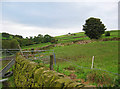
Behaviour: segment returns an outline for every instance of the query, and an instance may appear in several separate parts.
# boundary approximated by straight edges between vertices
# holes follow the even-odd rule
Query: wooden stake
[[[92,62],[91,69],[93,69],[94,65],[94,55],[92,58]]]
[[[50,70],[53,70],[53,55],[50,55]]]
[[[19,47],[19,43],[18,46],[22,55],[23,56],[24,56],[20,46]]]

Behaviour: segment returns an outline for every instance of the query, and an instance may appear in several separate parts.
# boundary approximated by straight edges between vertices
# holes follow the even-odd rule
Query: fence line
[[[48,63],[50,61],[50,56],[47,56],[50,55],[49,53],[42,53],[43,52],[49,51],[51,53],[52,51],[54,62],[56,64],[56,58],[55,58],[55,53],[54,53],[54,50],[31,50],[31,51],[22,51],[23,53],[23,55],[27,57],[27,59],[33,60],[31,59],[42,60],[44,63]],[[36,54],[31,54],[35,56],[31,56],[30,58],[28,57],[29,56],[29,54],[24,54],[24,53],[31,53],[32,52]],[[38,57],[34,57],[38,55]],[[43,55],[43,57],[40,56]],[[47,59],[47,60],[44,59]],[[48,55],[47,54],[48,54]],[[48,61],[47,60],[48,60]]]
[[[68,60],[64,59],[62,60],[64,60],[69,62],[79,67],[93,70],[99,70],[107,72],[120,76],[120,74],[111,72],[111,71],[104,70],[95,68],[92,68],[80,66]],[[56,65],[56,60],[54,50],[36,50],[32,51],[22,51],[23,53],[30,52],[38,52],[51,51],[53,52],[54,60],[54,61]],[[8,50],[16,50],[21,51],[18,49],[0,49],[0,51],[3,51],[4,50],[9,52],[10,53]],[[62,59],[63,58],[56,58],[58,59]],[[41,53],[44,54],[48,54],[46,53]],[[36,55],[37,55],[37,54],[36,53]]]
[[[80,66],[68,60],[64,59],[62,59],[69,62],[79,67],[88,69],[95,70],[99,70],[107,72],[120,76],[120,74],[111,72],[111,71],[104,70],[95,68],[90,69],[92,68]],[[59,58],[57,59],[61,59],[63,58]]]

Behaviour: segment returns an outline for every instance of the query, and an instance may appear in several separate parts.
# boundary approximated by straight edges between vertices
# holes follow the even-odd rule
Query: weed
[[[112,85],[112,78],[108,75],[110,74],[100,71],[92,70],[87,76],[88,81],[95,83],[97,83],[99,85],[108,85],[106,86]]]
[[[64,68],[64,69],[71,70],[75,70],[75,67],[71,65],[69,65],[69,66]]]
[[[81,68],[77,68],[76,71],[77,74],[86,73],[83,71],[85,70]]]

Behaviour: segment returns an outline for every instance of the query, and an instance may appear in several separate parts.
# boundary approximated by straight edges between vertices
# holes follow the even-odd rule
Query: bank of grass
[[[55,37],[58,41],[57,40],[58,45],[60,43],[67,43],[77,41],[86,40],[90,40],[90,38],[85,35],[84,32],[80,32],[76,33],[70,33],[75,35],[70,35],[66,34],[66,35],[57,36]],[[47,43],[41,43],[28,46],[25,46],[21,48],[24,49],[29,49],[34,48],[35,49],[49,45],[51,45],[51,43],[49,42]],[[120,35],[117,34],[120,34],[120,31],[118,30],[112,30],[114,31],[110,31],[110,36],[105,36],[105,34],[102,35],[100,39],[109,38],[120,37]]]
[[[97,68],[110,71],[113,72],[118,72],[118,41],[100,41],[96,42],[87,44],[83,44],[79,45],[80,44],[75,44],[67,46],[61,47],[54,47],[54,49],[56,56],[57,61],[60,65],[60,63],[63,64],[63,60],[62,59],[65,59],[71,61],[71,62],[81,66],[88,67],[90,68],[91,66],[91,61],[93,56],[95,57],[94,66],[96,68]],[[60,57],[61,59],[59,59]]]
[[[75,44],[67,46],[57,47],[55,47],[51,50],[55,49],[54,50],[56,57],[56,61],[57,65],[55,66],[54,67],[55,70],[61,73],[63,73],[69,76],[72,72],[68,71],[70,70],[64,70],[70,66],[75,68],[75,70],[74,74],[76,74],[78,79],[84,79],[86,81],[91,81],[93,83],[98,83],[99,80],[100,84],[109,86],[109,85],[113,85],[118,76],[114,74],[113,73],[118,73],[118,41],[96,41],[96,42],[85,44]],[[93,55],[95,57],[94,64],[94,68],[101,69],[101,70],[94,70],[92,73],[91,70],[92,59]],[[107,71],[113,72],[112,73],[106,72]],[[106,71],[101,71],[103,70],[107,70]],[[96,80],[93,80],[94,79]]]

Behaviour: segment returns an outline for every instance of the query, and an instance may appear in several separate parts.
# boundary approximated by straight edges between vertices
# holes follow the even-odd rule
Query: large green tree
[[[100,38],[103,33],[104,35],[105,29],[106,31],[105,25],[101,22],[99,18],[89,17],[91,18],[87,19],[85,25],[83,25],[83,30],[84,30],[86,35],[91,39],[99,39]]]

